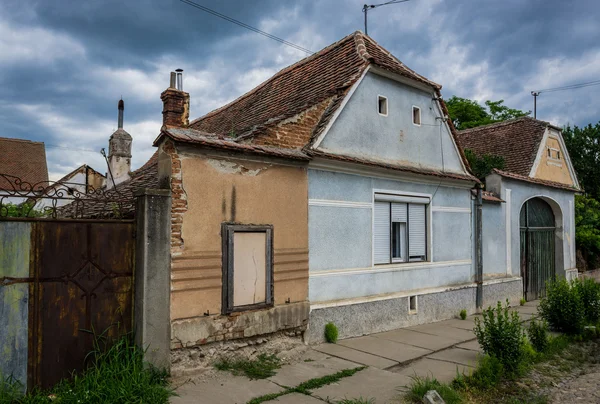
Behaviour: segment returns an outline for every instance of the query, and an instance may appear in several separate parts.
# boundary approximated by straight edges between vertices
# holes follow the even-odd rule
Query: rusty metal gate
[[[86,366],[86,357],[94,348],[94,340],[101,334],[104,341],[111,341],[124,333],[131,332],[133,325],[133,288],[135,237],[135,226],[131,216],[133,203],[115,192],[95,191],[62,193],[60,188],[25,186],[21,183],[9,193],[5,190],[0,191],[0,296],[5,307],[0,309],[0,323],[6,330],[0,332],[0,351],[11,352],[0,371],[16,373],[19,379],[30,388],[36,386],[48,388]],[[6,181],[8,176],[0,174],[0,179]]]
[[[527,201],[523,206],[520,213],[520,241],[521,263],[521,274],[523,278],[524,296],[527,301],[535,300],[545,296],[546,282],[555,278],[555,221],[552,209],[548,203],[539,198],[534,198]]]

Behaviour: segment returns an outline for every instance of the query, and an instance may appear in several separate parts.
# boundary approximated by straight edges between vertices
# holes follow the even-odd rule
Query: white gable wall
[[[448,128],[441,118],[441,113],[433,89],[426,91],[377,74],[370,70],[359,84],[319,144],[318,149],[333,153],[385,162],[398,165],[407,165],[416,167],[464,174],[465,170]],[[378,109],[378,96],[387,97],[387,116],[380,115]],[[413,125],[413,105],[421,109],[421,126]]]

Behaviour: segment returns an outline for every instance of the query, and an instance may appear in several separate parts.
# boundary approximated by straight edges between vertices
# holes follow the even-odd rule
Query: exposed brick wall
[[[182,171],[181,159],[174,144],[171,140],[166,140],[161,146],[163,152],[170,156],[171,162],[171,172],[170,185],[172,198],[171,221],[171,249],[172,253],[180,252],[183,248],[184,242],[182,235],[183,214],[188,210],[187,196],[182,181]]]
[[[182,126],[187,127],[189,124],[189,106],[190,98],[189,93],[169,88],[161,93],[161,99],[163,102],[163,125],[180,127]]]
[[[265,132],[255,137],[251,141],[252,144],[274,146],[288,148],[295,148],[300,149],[309,143],[313,130],[317,125],[323,114],[333,99],[329,98],[322,102],[291,118],[285,120],[272,127],[267,128]]]

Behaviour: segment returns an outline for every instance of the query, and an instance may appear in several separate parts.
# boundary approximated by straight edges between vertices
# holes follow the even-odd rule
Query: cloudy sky
[[[51,179],[56,179],[85,162],[104,173],[105,165],[99,152],[117,125],[117,102],[122,95],[125,102],[125,129],[134,137],[133,168],[140,167],[153,152],[152,141],[159,133],[162,105],[158,95],[168,86],[170,70],[184,68],[184,89],[191,94],[191,118],[196,118],[246,92],[282,68],[306,56],[301,52],[191,7],[177,0],[1,0],[0,15],[0,136],[45,141]],[[378,8],[369,12],[369,34],[411,68],[442,85],[445,98],[456,95],[482,101],[503,99],[511,107],[532,110],[531,91],[600,79],[600,2],[592,0],[412,0],[408,2]],[[316,51],[352,32],[363,28],[362,0],[222,0],[218,1],[194,0],[198,3],[309,49]],[[538,98],[538,117],[560,125],[597,123],[600,119],[600,86],[543,94]]]

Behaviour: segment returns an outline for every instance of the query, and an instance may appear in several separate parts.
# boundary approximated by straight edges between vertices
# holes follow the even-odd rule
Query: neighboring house
[[[310,323],[306,338],[311,342],[322,341],[325,322],[334,321],[342,338],[448,318],[462,310],[475,311],[474,215],[472,190],[478,183],[455,140],[456,134],[440,94],[441,86],[412,71],[366,35],[357,32],[287,68],[238,99],[189,123],[189,96],[172,74],[170,88],[163,92],[163,127],[157,141],[160,185],[172,188],[171,295],[172,348],[179,348],[285,330],[302,331]],[[507,298],[515,304],[522,296],[520,276],[506,273],[503,279],[483,282],[485,305]]]
[[[37,198],[36,208],[52,205],[58,207],[71,203],[74,199],[78,199],[89,193],[93,193],[103,187],[106,179],[104,175],[98,172],[86,164],[84,164],[66,175],[57,181],[50,184],[45,191],[46,198]]]
[[[26,201],[30,198],[35,197],[35,190],[43,189],[48,186],[48,173],[44,143],[20,139],[8,138],[0,138],[0,206],[10,203],[15,204],[19,204]],[[19,196],[14,196],[17,192]]]
[[[485,275],[490,278],[500,278],[508,276],[521,276],[523,280],[523,294],[529,301],[543,295],[546,281],[556,275],[569,278],[577,276],[575,238],[574,195],[581,190],[561,133],[561,129],[545,122],[525,117],[517,119],[461,131],[458,136],[460,145],[465,149],[469,149],[479,156],[489,154],[502,157],[506,163],[503,170],[494,170],[486,179],[486,189],[500,197],[505,203],[485,203],[483,211],[483,266]]]

